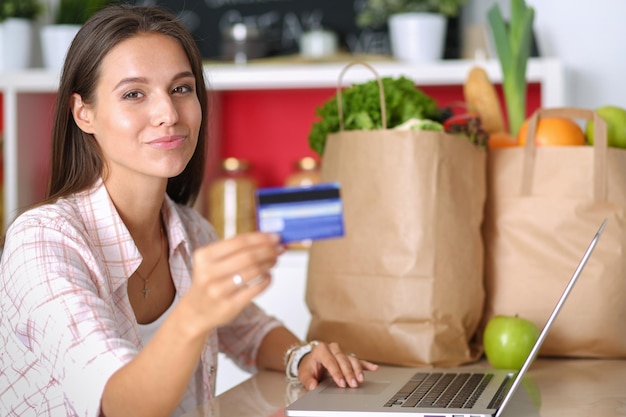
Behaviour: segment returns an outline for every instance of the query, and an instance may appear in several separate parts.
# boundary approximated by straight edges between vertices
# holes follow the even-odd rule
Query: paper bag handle
[[[563,117],[573,119],[581,119],[594,122],[594,176],[593,181],[595,201],[601,201],[606,200],[607,196],[606,166],[607,150],[607,136],[606,123],[595,111],[578,108],[563,107],[561,108],[549,108],[539,109],[534,112],[529,121],[525,146],[521,191],[522,195],[529,195],[532,187],[536,147],[534,138],[536,133],[538,122],[541,117]]]
[[[383,85],[382,80],[377,71],[368,63],[361,61],[354,61],[347,64],[340,73],[337,88],[337,100],[339,119],[340,127],[340,131],[344,131],[344,121],[343,112],[342,93],[343,77],[349,68],[355,65],[362,65],[369,69],[375,76],[378,83],[379,89],[382,124],[382,128],[387,130],[386,112],[384,88]]]

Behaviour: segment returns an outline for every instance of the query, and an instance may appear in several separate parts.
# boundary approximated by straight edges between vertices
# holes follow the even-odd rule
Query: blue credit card
[[[340,195],[340,188],[338,183],[323,183],[310,186],[276,187],[256,189],[257,223],[260,231],[279,234],[283,243],[340,237],[344,235],[343,207]]]

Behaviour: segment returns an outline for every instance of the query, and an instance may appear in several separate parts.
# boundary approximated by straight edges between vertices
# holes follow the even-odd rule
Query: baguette
[[[495,87],[491,82],[486,72],[482,67],[474,66],[470,71],[466,79],[464,86],[464,97],[469,110],[477,113],[480,118],[482,128],[490,134],[505,131],[503,114]]]

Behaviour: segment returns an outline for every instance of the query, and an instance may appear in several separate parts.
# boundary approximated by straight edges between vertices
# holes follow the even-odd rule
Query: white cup
[[[300,40],[300,54],[305,57],[318,58],[332,55],[336,53],[338,41],[337,36],[334,32],[326,30],[311,30],[302,34]]]

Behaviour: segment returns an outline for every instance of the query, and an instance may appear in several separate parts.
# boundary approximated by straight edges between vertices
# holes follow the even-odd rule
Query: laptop
[[[507,416],[538,416],[537,409],[524,389],[518,390],[523,378],[536,357],[552,325],[593,251],[607,223],[606,218],[597,231],[544,326],[536,342],[519,372],[476,367],[438,368],[419,368],[388,366],[380,366],[377,371],[367,373],[365,382],[358,388],[338,388],[330,378],[323,380],[317,388],[307,393],[285,408],[285,415],[297,417],[354,417],[358,416],[387,417],[396,416],[425,417],[501,417],[505,411]]]

